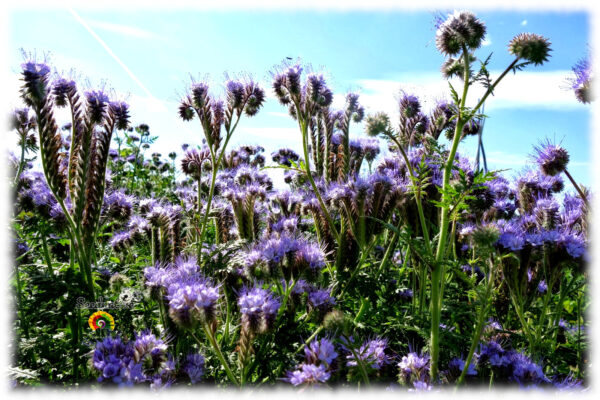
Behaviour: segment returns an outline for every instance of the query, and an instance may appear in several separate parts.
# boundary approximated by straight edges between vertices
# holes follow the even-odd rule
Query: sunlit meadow
[[[440,15],[432,25],[431,42],[444,59],[439,77],[447,96],[426,109],[419,92],[401,91],[386,110],[366,110],[358,90],[336,98],[327,73],[289,56],[265,72],[269,83],[248,74],[230,74],[219,88],[206,79],[194,78],[181,88],[177,117],[192,133],[179,152],[160,153],[155,141],[164,134],[138,119],[120,90],[85,86],[77,73],[58,71],[43,56],[26,53],[19,70],[21,106],[10,113],[10,129],[18,144],[9,157],[13,201],[10,223],[15,255],[11,278],[14,308],[11,383],[14,387],[43,385],[117,387],[143,386],[155,390],[206,385],[231,388],[285,386],[299,390],[379,386],[394,391],[434,391],[449,388],[510,388],[583,391],[588,385],[587,294],[588,214],[593,192],[572,174],[570,149],[552,137],[540,136],[529,152],[529,166],[516,176],[487,167],[483,144],[474,159],[461,153],[465,140],[484,139],[484,121],[495,113],[484,108],[509,76],[527,73],[553,61],[553,37],[517,32],[504,48],[511,60],[496,73],[495,58],[483,49],[489,27],[469,10]],[[275,99],[294,126],[292,145],[269,152],[259,145],[239,145],[240,129],[262,112],[268,99]],[[582,53],[562,88],[584,107],[591,102],[592,66]],[[519,91],[529,92],[526,81]]]

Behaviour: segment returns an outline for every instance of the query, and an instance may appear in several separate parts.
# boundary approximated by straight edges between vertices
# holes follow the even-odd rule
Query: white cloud
[[[509,73],[497,87],[493,96],[488,97],[486,104],[486,111],[491,109],[524,108],[542,108],[558,110],[568,110],[582,108],[581,104],[577,102],[571,91],[563,89],[565,80],[572,72],[567,70],[557,70],[544,72],[522,71],[515,74]],[[424,74],[420,72],[404,73],[398,76],[397,80],[382,80],[364,79],[357,82],[363,89],[362,102],[370,112],[383,111],[393,114],[396,112],[396,99],[400,90],[418,95],[422,100],[425,111],[429,109],[440,99],[449,99],[450,93],[448,83],[437,73]],[[467,104],[473,106],[479,98],[483,96],[485,89],[479,85],[475,85],[470,88]],[[458,78],[450,81],[457,90],[462,89],[462,83]],[[492,80],[499,75],[501,71],[491,71]]]
[[[491,45],[492,43],[491,39],[488,35],[481,43],[482,46],[486,47]]]
[[[520,25],[522,26],[526,26],[528,22],[526,19],[522,21]]]
[[[103,21],[91,20],[87,22],[91,25],[91,26],[102,30],[120,34],[126,36],[147,39],[156,39],[158,36],[152,32],[148,31],[128,25],[118,24]]]

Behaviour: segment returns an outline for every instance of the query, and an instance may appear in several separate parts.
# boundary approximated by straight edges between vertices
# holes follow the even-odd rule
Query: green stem
[[[294,356],[304,349],[320,332],[324,329],[322,325],[318,327],[311,335],[293,354]]]
[[[488,273],[488,280],[486,284],[486,288],[478,318],[477,324],[474,331],[470,349],[460,376],[457,382],[457,387],[464,383],[469,365],[470,365],[475,351],[480,341],[485,319],[487,315],[489,305],[488,302],[489,298],[495,278],[494,275],[495,269],[492,261],[490,261],[490,269]]]
[[[232,383],[239,387],[240,386],[239,382],[233,373],[228,364],[220,349],[219,345],[215,339],[211,329],[206,322],[203,326],[206,335],[218,358],[225,370],[228,377]],[[196,341],[202,346],[202,344],[194,334],[190,332]]]
[[[13,186],[17,186],[16,185],[22,172],[24,168],[25,149],[26,139],[26,132],[22,132],[24,133],[21,133],[21,152],[20,159],[17,172],[16,174],[13,182]]]
[[[438,373],[439,347],[439,328],[441,309],[441,298],[440,294],[442,282],[442,266],[447,240],[449,224],[449,187],[453,164],[461,137],[464,124],[467,122],[462,115],[467,96],[469,84],[469,52],[463,43],[464,77],[464,86],[459,109],[458,121],[457,121],[451,148],[444,169],[443,177],[441,217],[439,238],[436,253],[435,262],[433,266],[432,276],[431,309],[431,336],[430,341],[431,363],[430,374],[432,382],[436,382]]]
[[[383,257],[377,272],[378,275],[380,275],[387,264],[395,247],[396,243],[398,239],[398,235],[397,231],[394,231],[391,238],[385,253]]]
[[[349,345],[348,347],[357,363],[360,372],[364,382],[367,386],[370,386],[370,383],[366,369],[362,359],[358,356],[354,349],[353,343],[344,335],[344,337]]]
[[[322,198],[314,180],[311,173],[310,168],[310,161],[308,151],[308,128],[306,123],[299,117],[298,119],[302,135],[303,149],[305,160],[305,171],[308,179],[313,189],[314,193],[318,200],[322,210],[327,220],[331,230],[338,244],[340,240],[340,235],[337,230],[334,223],[332,218]],[[296,115],[300,115],[299,113]]]
[[[46,236],[44,231],[40,229],[40,234],[42,241],[42,246],[43,254],[45,261],[47,265],[48,271],[47,271],[49,276],[53,278],[53,271],[51,258],[49,254],[49,250],[48,248]]]

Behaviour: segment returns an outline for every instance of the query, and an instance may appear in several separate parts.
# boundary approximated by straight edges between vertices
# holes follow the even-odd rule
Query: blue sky
[[[130,101],[134,123],[146,122],[159,138],[153,151],[179,150],[180,143],[200,144],[201,134],[197,122],[183,123],[177,117],[177,102],[190,82],[190,74],[198,79],[208,76],[216,93],[222,92],[223,73],[247,73],[269,86],[269,71],[286,57],[299,57],[315,69],[324,71],[337,97],[336,104],[341,105],[346,91],[358,90],[369,112],[389,111],[394,121],[395,97],[400,89],[416,94],[425,100],[425,107],[448,94],[447,85],[438,71],[443,59],[435,47],[434,15],[436,11],[447,12],[452,10],[356,12],[312,11],[166,11],[94,12],[75,9],[76,16],[67,9],[36,11],[13,11],[9,16],[9,63],[16,80],[21,60],[20,48],[40,54],[51,52],[50,61],[58,71],[68,72],[73,68],[94,87],[103,82]],[[552,43],[552,57],[547,64],[507,77],[487,105],[484,141],[490,169],[510,168],[509,176],[524,168],[534,144],[547,137],[563,144],[571,154],[570,172],[583,183],[591,184],[590,108],[576,102],[571,91],[565,88],[571,67],[589,51],[589,17],[584,13],[497,12],[472,10],[488,25],[487,43],[476,54],[483,59],[493,51],[491,70],[497,73],[513,60],[505,48],[512,37],[521,32],[534,32],[548,37]],[[261,144],[270,152],[283,145],[300,149],[299,133],[293,120],[285,115],[286,110],[270,97],[258,116],[241,122],[233,143]],[[474,157],[476,142],[468,138],[458,150]],[[131,72],[127,72],[78,19],[77,15]],[[362,125],[352,127],[351,135],[362,135]],[[475,90],[470,99],[471,106],[478,98]]]

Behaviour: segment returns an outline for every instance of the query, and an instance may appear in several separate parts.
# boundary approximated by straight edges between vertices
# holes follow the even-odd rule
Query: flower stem
[[[239,382],[231,370],[226,360],[223,355],[217,342],[215,339],[211,329],[206,322],[203,326],[206,335],[218,358],[225,370],[228,377],[232,383],[239,387],[240,386]],[[202,346],[202,344],[195,335],[191,332],[192,335],[197,342]]]
[[[567,176],[577,191],[583,201],[588,208],[589,208],[589,204],[587,200],[587,198],[584,193],[580,187],[576,182],[572,176],[565,167],[564,171]]]

